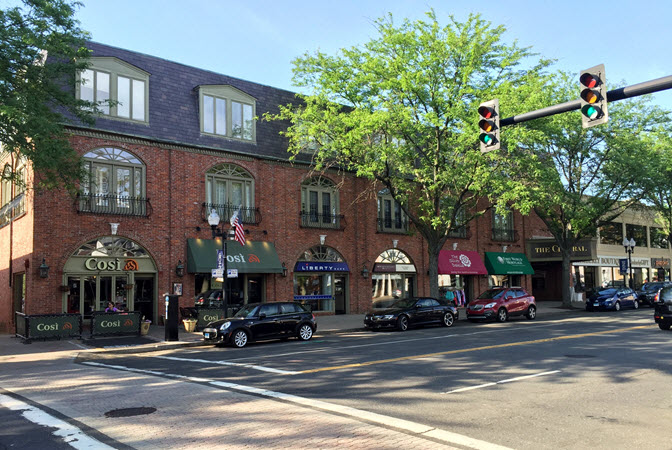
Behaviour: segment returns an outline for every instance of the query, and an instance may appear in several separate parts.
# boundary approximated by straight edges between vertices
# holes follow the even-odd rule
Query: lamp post
[[[630,270],[629,287],[634,290],[633,283],[633,277],[632,260],[631,256],[634,251],[636,243],[633,237],[629,241],[626,236],[623,240],[622,244],[625,248],[625,252],[628,254],[629,272]]]
[[[220,218],[215,209],[212,209],[208,218],[208,222],[211,228],[213,240],[217,237],[221,237],[222,241],[223,265],[222,297],[225,316],[228,316],[228,299],[226,294],[227,286],[227,233],[225,230],[216,228],[220,222]]]

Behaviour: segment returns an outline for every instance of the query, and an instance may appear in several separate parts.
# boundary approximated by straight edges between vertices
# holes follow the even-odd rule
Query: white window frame
[[[227,85],[204,85],[199,87],[200,130],[202,134],[233,139],[248,142],[256,142],[256,99],[234,87]],[[245,116],[248,116],[250,125],[247,133],[243,132],[238,133],[235,128],[234,111],[236,110],[235,105],[241,105],[239,117],[241,123],[245,123]],[[212,116],[206,108],[206,103],[212,99]],[[219,117],[223,111],[224,120]],[[218,109],[218,104],[224,109]]]

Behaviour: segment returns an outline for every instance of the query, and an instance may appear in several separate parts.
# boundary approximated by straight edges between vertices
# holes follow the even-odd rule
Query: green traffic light
[[[479,140],[482,142],[487,145],[491,145],[493,143],[493,139],[492,135],[486,133],[482,133],[481,135],[480,133]]]
[[[582,109],[581,111],[586,117],[590,119],[594,119],[598,116],[599,112],[599,111],[595,106],[591,105],[585,105]]]

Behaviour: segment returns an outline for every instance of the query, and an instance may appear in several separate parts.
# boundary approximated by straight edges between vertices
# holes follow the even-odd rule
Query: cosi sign
[[[118,258],[110,259],[89,258],[85,260],[84,266],[87,270],[94,271],[138,271],[138,264],[136,260],[132,259],[125,259],[122,266],[122,260]]]

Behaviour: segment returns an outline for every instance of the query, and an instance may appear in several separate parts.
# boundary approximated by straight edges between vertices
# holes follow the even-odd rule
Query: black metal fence
[[[120,335],[140,335],[142,313],[138,311],[128,312],[110,312],[94,311],[91,316],[91,336]]]
[[[203,212],[202,210],[203,220],[206,220],[212,209],[215,209],[222,220],[226,222],[236,213],[240,211],[240,219],[244,225],[257,225],[261,223],[262,218],[259,209],[254,207],[242,207],[239,205],[235,205],[228,203],[224,204],[204,203],[202,205]]]
[[[134,197],[122,195],[108,194],[77,193],[76,205],[78,213],[104,214],[108,214],[130,216],[147,216],[151,215],[152,209],[149,198],[141,197]]]
[[[330,214],[321,214],[314,212],[308,212],[302,211],[300,214],[300,221],[301,227],[318,228],[344,230],[346,225],[345,219],[344,215]]]
[[[82,332],[82,316],[79,314],[57,314],[29,315],[19,312],[15,312],[15,335],[24,339],[26,343],[36,339],[44,339],[81,338]]]

